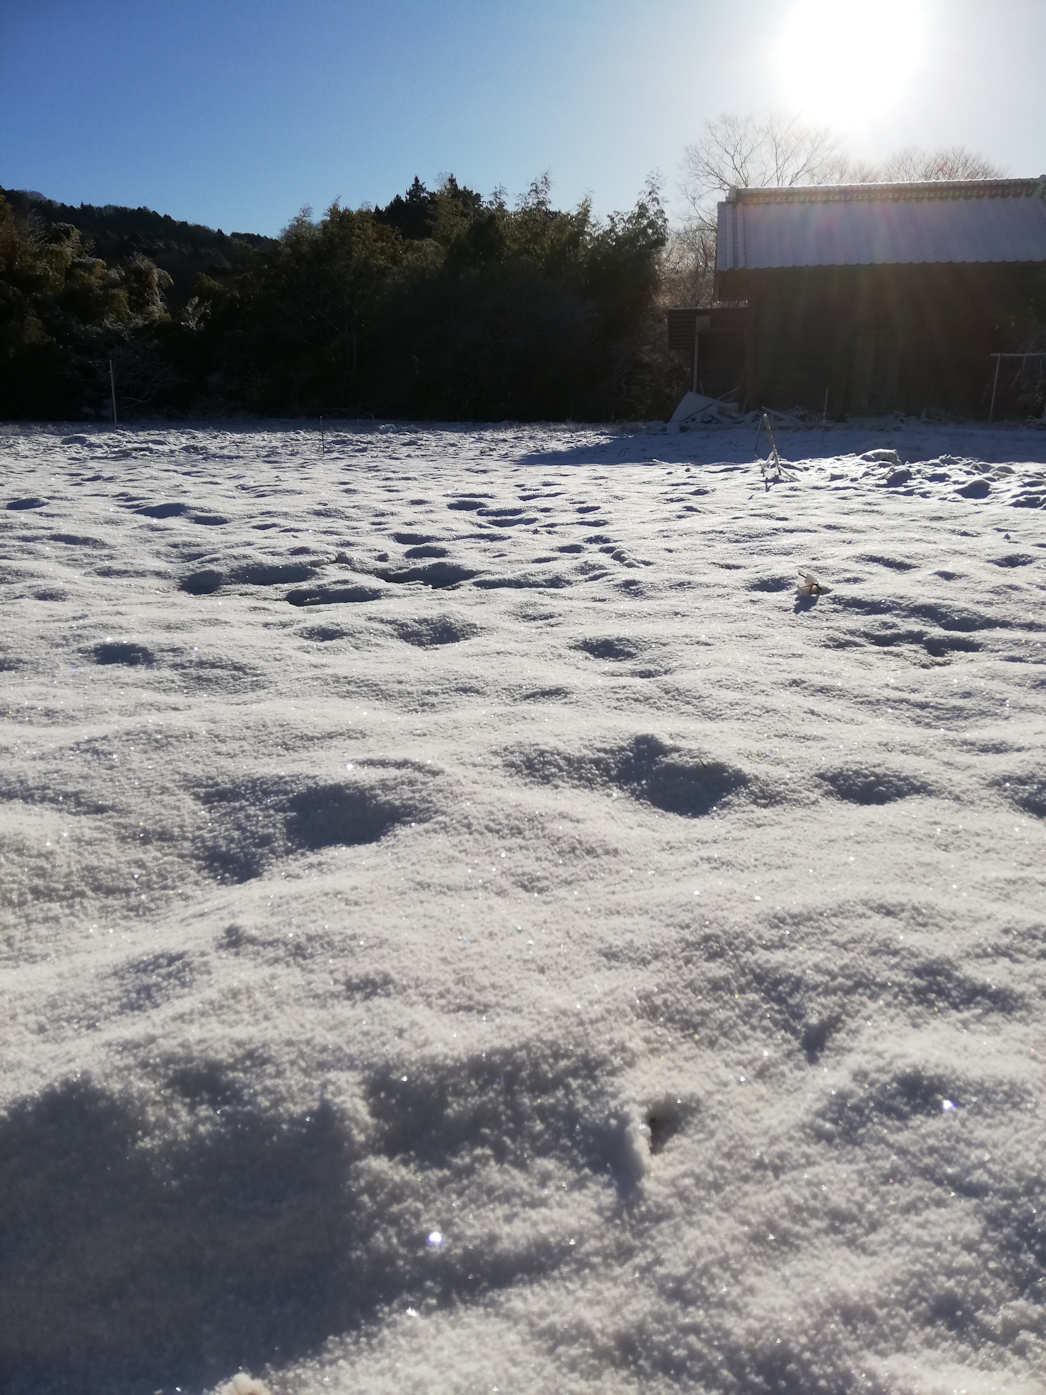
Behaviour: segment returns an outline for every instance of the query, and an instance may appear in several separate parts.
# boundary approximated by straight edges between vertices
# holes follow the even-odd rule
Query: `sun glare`
[[[777,51],[778,78],[785,104],[811,120],[839,127],[862,125],[897,104],[915,80],[923,49],[923,25],[917,0],[878,0],[874,3],[853,3],[849,0],[798,0],[786,13]]]

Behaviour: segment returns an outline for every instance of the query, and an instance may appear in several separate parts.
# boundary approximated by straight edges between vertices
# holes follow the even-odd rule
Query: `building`
[[[716,294],[719,305],[743,306],[743,348],[723,371],[736,373],[746,405],[801,406],[835,416],[898,410],[917,413],[927,409],[988,414],[999,355],[1046,347],[1046,179],[1024,179],[735,190],[718,207]],[[1004,405],[1012,374],[1006,373],[999,405]],[[708,326],[716,333],[717,311],[711,310]],[[736,344],[739,325],[736,309],[731,312]]]

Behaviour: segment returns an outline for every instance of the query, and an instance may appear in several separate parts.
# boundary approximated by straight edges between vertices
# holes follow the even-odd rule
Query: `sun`
[[[915,82],[924,50],[924,27],[919,0],[877,0],[873,3],[855,3],[851,0],[797,0],[786,12],[775,55],[779,83],[786,106],[813,121],[843,128],[866,124],[895,106]]]

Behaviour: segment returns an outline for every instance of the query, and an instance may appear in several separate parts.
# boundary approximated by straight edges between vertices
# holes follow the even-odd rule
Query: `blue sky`
[[[1017,176],[1046,173],[1046,0],[874,0],[851,5],[845,0],[696,0],[441,0],[182,0],[0,0],[0,186],[34,189],[63,202],[143,206],[229,231],[279,232],[303,205],[385,203],[418,175],[432,186],[445,172],[485,194],[502,184],[511,199],[547,170],[556,204],[570,207],[589,194],[599,212],[631,207],[650,172],[660,171],[672,213],[684,213],[678,190],[683,152],[710,116],[788,107],[836,128],[853,155],[873,160],[902,145],[967,145]]]

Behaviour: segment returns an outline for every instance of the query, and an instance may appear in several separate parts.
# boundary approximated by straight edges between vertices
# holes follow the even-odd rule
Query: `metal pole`
[[[113,367],[113,360],[108,361],[111,392],[112,415],[114,428],[118,425],[114,370]]]
[[[1001,355],[997,353],[992,355],[996,360],[991,400],[989,412],[989,422],[993,421],[994,409],[996,401],[997,388],[1001,365]]]

